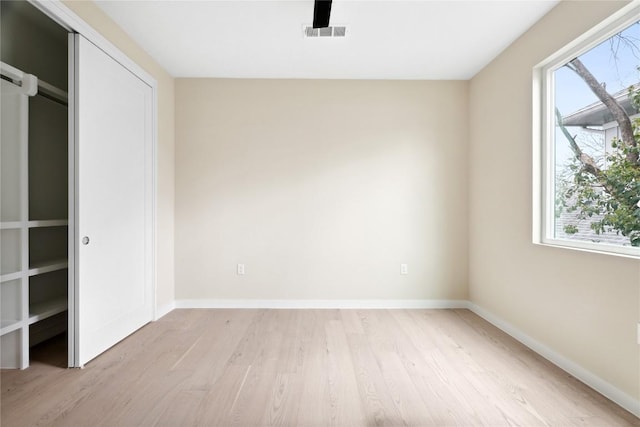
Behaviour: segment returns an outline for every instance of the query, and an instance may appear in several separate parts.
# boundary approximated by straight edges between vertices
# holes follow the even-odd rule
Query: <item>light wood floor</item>
[[[153,425],[251,426],[266,425],[307,426],[441,426],[456,425],[501,426],[639,426],[640,420],[566,374],[467,310],[175,310],[159,321],[148,325],[78,371],[63,369],[66,355],[53,359],[46,357],[57,344],[51,343],[38,349],[28,371],[2,371],[1,418],[3,427],[44,425],[67,426],[130,426]]]

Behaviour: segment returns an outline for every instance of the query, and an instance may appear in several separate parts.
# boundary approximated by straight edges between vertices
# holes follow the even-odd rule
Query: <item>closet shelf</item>
[[[15,272],[4,274],[0,276],[0,282],[6,282],[14,280],[19,279],[23,276],[21,271],[16,271],[18,272]]]
[[[34,264],[30,268],[28,274],[29,276],[33,276],[37,275],[51,272],[68,268],[68,263],[67,259],[62,259],[60,260],[56,260],[43,263]]]
[[[68,224],[68,220],[64,219],[53,219],[51,220],[30,220],[28,223],[28,227],[31,228],[46,227],[50,227],[67,226]]]
[[[0,229],[18,229],[22,228],[23,224],[21,221],[3,221],[1,222],[0,223]]]
[[[26,226],[29,228],[50,227],[68,226],[68,220],[64,219],[51,219],[49,220],[31,220],[26,222]],[[0,224],[0,229],[19,229],[25,227],[25,222],[19,221],[2,221]]]
[[[18,329],[22,326],[22,324],[20,320],[1,320],[0,323],[0,335],[4,335],[14,331]]]
[[[38,304],[32,304],[29,308],[29,313],[28,324],[30,325],[37,322],[53,316],[57,314],[61,313],[67,310],[68,304],[66,297],[60,297],[60,298],[48,301]]]

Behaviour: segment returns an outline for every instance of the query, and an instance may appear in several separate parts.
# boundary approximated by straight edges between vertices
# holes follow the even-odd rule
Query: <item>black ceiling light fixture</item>
[[[330,14],[331,10],[332,0],[315,0],[314,9],[313,28],[325,28],[329,26]]]

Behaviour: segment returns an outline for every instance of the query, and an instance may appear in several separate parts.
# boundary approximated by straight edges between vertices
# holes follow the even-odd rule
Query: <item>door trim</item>
[[[151,233],[149,244],[151,248],[151,255],[146,270],[151,272],[150,283],[152,299],[152,320],[158,320],[157,296],[157,207],[158,181],[157,177],[158,137],[158,84],[155,78],[127,56],[117,47],[59,0],[27,0],[34,6],[70,32],[78,33],[82,35],[147,84],[152,90],[152,156]],[[77,192],[75,180],[77,171],[75,153],[75,137],[76,129],[74,104],[75,69],[74,46],[70,43],[69,62],[69,169],[69,308],[69,324],[68,367],[80,367],[77,351],[78,347],[76,331],[78,326],[75,321],[75,314],[77,310],[76,292],[79,285],[76,281],[75,269],[78,267],[75,261],[77,240],[75,233],[75,217]]]

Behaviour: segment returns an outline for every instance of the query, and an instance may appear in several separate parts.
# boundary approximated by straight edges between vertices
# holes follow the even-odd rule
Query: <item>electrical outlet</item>
[[[400,269],[400,274],[405,275],[409,274],[408,273],[408,265],[406,264],[401,264]]]
[[[237,264],[237,274],[240,275],[244,275],[245,273],[245,265],[243,264]]]

